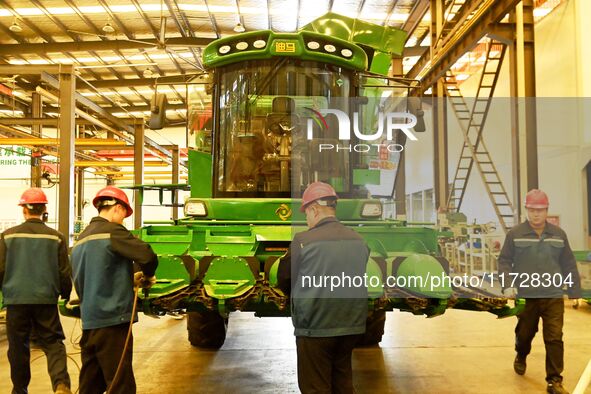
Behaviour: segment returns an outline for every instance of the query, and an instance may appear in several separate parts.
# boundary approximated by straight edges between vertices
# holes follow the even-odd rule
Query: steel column
[[[433,92],[433,98],[434,162],[434,199],[436,209],[445,211],[447,210],[448,182],[447,115],[447,111],[445,99],[445,87],[443,79],[438,79],[432,88]],[[431,0],[431,52],[435,51],[435,45],[443,27],[445,10],[443,0]]]
[[[71,243],[72,237],[73,218],[71,208],[74,204],[73,194],[74,186],[74,163],[75,117],[75,80],[74,67],[70,65],[63,65],[60,70],[59,92],[60,106],[59,131],[60,146],[58,150],[59,154],[59,211],[58,228]]]
[[[509,47],[509,65],[511,112],[511,130],[512,184],[513,194],[512,198],[514,206],[514,223],[519,223],[521,220],[521,186],[520,139],[519,132],[520,128],[519,121],[519,89],[518,85],[519,81],[518,75],[517,40],[514,37]],[[510,20],[513,24],[513,38],[515,35],[515,11],[510,12]]]
[[[84,173],[85,167],[80,167],[76,169],[76,206],[75,204],[76,212],[76,220],[82,220],[83,214],[84,190]]]
[[[513,202],[515,223],[520,222],[522,215],[522,192],[538,187],[537,131],[536,108],[535,67],[535,40],[534,33],[533,0],[525,0],[510,13],[510,22],[514,29],[513,34],[514,38],[510,45],[510,68],[511,121],[512,163],[513,189]]]
[[[41,187],[41,154],[39,150],[33,149],[31,157],[31,187]],[[42,116],[42,100],[41,95],[33,91],[32,95],[31,108],[31,112],[32,116],[35,120],[39,120]],[[41,137],[42,133],[42,128],[41,124],[31,126],[31,134],[37,137]]]
[[[525,123],[526,173],[526,182],[528,190],[538,188],[538,169],[537,146],[536,94],[535,65],[535,53],[534,24],[533,11],[534,7],[533,0],[523,0],[523,40],[524,52],[523,65],[524,69]]]
[[[179,167],[180,163],[179,158],[179,149],[178,144],[174,146],[170,147],[172,154],[172,184],[180,184],[179,177]],[[179,215],[177,206],[178,202],[178,196],[179,192],[177,188],[172,191],[172,219],[177,220]]]
[[[447,109],[444,84],[440,79],[433,88],[434,92],[433,97],[433,103],[434,159],[434,197],[436,209],[446,211],[447,209],[447,199],[449,192],[448,169],[448,142]]]
[[[144,126],[143,121],[139,120],[134,124],[134,185],[142,185],[144,178]],[[134,189],[134,228],[138,229],[142,227],[142,209],[143,191],[140,189]]]
[[[406,216],[406,190],[405,186],[406,182],[405,170],[405,152],[404,150],[400,153],[400,157],[396,174],[394,189],[394,198],[396,218],[403,220]],[[402,62],[403,58],[399,56],[393,56],[392,61],[392,76],[403,76],[403,66]],[[402,133],[400,133],[399,138],[400,139],[395,142],[405,146],[406,136]]]

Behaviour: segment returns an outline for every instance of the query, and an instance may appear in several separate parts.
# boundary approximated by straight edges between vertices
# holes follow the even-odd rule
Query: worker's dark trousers
[[[543,336],[546,352],[546,379],[548,382],[555,381],[562,381],[563,361],[564,351],[562,338],[562,334],[564,310],[564,302],[562,298],[554,299],[527,299],[524,311],[518,317],[518,323],[515,330],[516,336],[516,351],[520,356],[525,357],[530,353],[531,347],[531,343],[538,329],[539,318],[542,318],[543,328]]]
[[[103,394],[111,384],[115,376],[122,353],[127,335],[129,323],[119,325],[95,329],[83,330],[82,338],[80,344],[82,349],[81,353],[82,365],[80,373],[80,394]],[[136,394],[136,384],[132,368],[133,338],[131,337],[119,375],[110,393],[115,394]]]
[[[351,358],[354,347],[359,339],[359,335],[348,335],[350,336],[326,337],[306,337],[300,336],[296,337],[298,383],[300,390],[303,394],[351,394],[355,392],[353,388]]]
[[[58,384],[62,383],[70,387],[70,378],[67,371],[67,354],[63,342],[65,338],[59,317],[57,305],[28,304],[26,305],[7,305],[7,314],[8,357],[11,368],[11,377],[13,385],[13,394],[27,393],[27,388],[31,378],[30,365],[30,356],[29,337],[33,327],[37,335],[37,340],[47,359],[47,366],[54,391]]]

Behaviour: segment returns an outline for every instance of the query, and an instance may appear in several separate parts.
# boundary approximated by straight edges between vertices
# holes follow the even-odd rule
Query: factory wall
[[[591,73],[583,67],[591,63],[591,50],[581,42],[591,34],[591,29],[581,16],[581,12],[590,8],[591,4],[583,0],[572,0],[558,7],[549,15],[537,23],[535,28],[536,50],[536,71],[539,187],[548,193],[551,203],[549,214],[559,216],[560,224],[567,232],[575,249],[587,248],[587,188],[585,167],[591,158],[591,99],[578,98],[591,95]],[[484,130],[484,140],[508,193],[512,198],[513,182],[510,138],[509,59],[508,52],[503,63],[493,102]],[[407,145],[407,194],[433,187],[433,133],[430,127],[432,112],[427,104],[425,116],[429,131],[419,135],[420,143]],[[485,223],[491,221],[498,221],[478,172],[474,170],[467,187],[465,198],[461,209],[468,217],[469,222]],[[448,133],[449,169],[449,180],[453,179],[463,141],[463,137],[454,114],[448,109],[449,128]],[[469,99],[476,94],[479,76],[475,74],[461,84],[462,94]],[[525,158],[525,148],[521,145],[521,155]],[[520,105],[524,105],[524,99],[520,99]]]

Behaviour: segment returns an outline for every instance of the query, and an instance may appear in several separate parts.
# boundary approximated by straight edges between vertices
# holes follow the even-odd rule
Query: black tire
[[[368,317],[366,321],[366,331],[361,337],[357,344],[357,347],[364,347],[377,346],[381,342],[384,331],[386,316],[386,311],[382,310],[375,311],[369,312]]]
[[[221,316],[217,312],[211,311],[207,311],[205,312],[187,312],[187,321],[188,339],[191,345],[201,348],[212,349],[219,349],[225,342],[228,319]]]

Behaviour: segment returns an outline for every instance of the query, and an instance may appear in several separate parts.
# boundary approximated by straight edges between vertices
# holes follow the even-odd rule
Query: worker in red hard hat
[[[137,238],[122,225],[123,221],[133,213],[126,194],[123,190],[113,186],[108,186],[98,191],[92,203],[97,208],[99,215],[93,218],[80,236],[72,251],[72,263],[74,284],[81,303],[81,315],[83,334],[80,342],[82,363],[79,388],[81,394],[103,392],[132,394],[136,392],[136,385],[132,367],[132,355],[133,343],[132,338],[125,354],[118,379],[113,381],[124,350],[130,322],[137,321],[137,315],[132,316],[134,297],[134,284],[149,289],[155,282],[155,271],[158,264],[157,256],[152,250],[149,244]],[[134,274],[134,263],[140,266],[141,272]]]
[[[70,379],[67,369],[67,353],[63,342],[65,338],[56,304],[59,297],[68,301],[72,288],[71,269],[68,257],[68,242],[64,235],[46,225],[42,219],[46,213],[47,196],[40,188],[30,188],[23,193],[17,204],[22,207],[25,222],[2,232],[0,240],[0,285],[7,310],[6,327],[8,342],[8,357],[11,369],[11,377],[13,385],[13,393],[26,393],[31,376],[30,369],[30,336],[34,330],[38,343],[46,355],[53,391],[61,394],[70,393]]]
[[[578,306],[581,302],[580,279],[574,255],[569,245],[566,233],[559,227],[547,222],[549,201],[547,195],[542,190],[534,189],[527,193],[525,203],[528,220],[514,227],[508,232],[498,260],[499,275],[505,296],[512,298],[526,298],[525,310],[518,316],[518,322],[515,331],[515,344],[516,356],[514,362],[514,371],[521,376],[526,372],[526,359],[531,350],[531,343],[538,329],[538,322],[541,317],[543,324],[543,333],[546,352],[546,371],[547,393],[568,393],[562,384],[564,349],[562,337],[564,309],[563,286],[566,286],[569,298],[574,299],[574,305]]]
[[[306,285],[306,278],[321,276],[339,278],[344,276],[361,278],[365,275],[369,249],[359,234],[341,224],[336,217],[336,211],[338,196],[331,185],[321,182],[313,182],[304,192],[300,211],[305,213],[309,230],[296,234],[286,255],[281,258],[278,270],[279,287],[291,295],[291,312],[296,338],[298,384],[302,393],[353,393],[351,357],[353,349],[365,330],[368,313],[366,287],[343,283],[339,287],[311,288]]]

